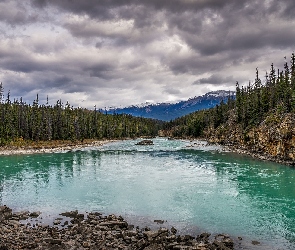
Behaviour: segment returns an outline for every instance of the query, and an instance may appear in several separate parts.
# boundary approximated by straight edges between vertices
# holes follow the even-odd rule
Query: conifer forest
[[[125,138],[140,136],[153,136],[157,134],[159,122],[154,120],[137,117],[133,117],[129,115],[111,115],[100,112],[94,108],[94,110],[88,110],[80,107],[76,108],[72,107],[69,103],[63,104],[61,100],[58,100],[55,105],[43,104],[39,104],[38,94],[32,105],[23,102],[22,98],[11,100],[10,91],[8,91],[7,96],[4,95],[4,86],[1,82],[0,89],[0,117],[0,145],[3,146],[8,144],[13,141],[29,140],[34,141],[62,140],[81,141],[85,139],[102,139]]]
[[[293,52],[289,64],[286,60],[282,70],[278,69],[275,69],[273,64],[271,64],[269,72],[266,72],[264,79],[261,79],[258,68],[256,68],[256,75],[254,81],[249,81],[248,86],[240,86],[238,82],[236,82],[236,96],[229,96],[227,100],[223,100],[220,104],[211,109],[198,111],[164,124],[165,130],[171,131],[172,135],[176,137],[189,137],[187,136],[198,137],[203,136],[205,130],[218,128],[221,125],[226,123],[229,119],[233,119],[235,125],[239,125],[245,130],[256,126],[263,121],[266,117],[270,117],[275,114],[280,115],[289,113],[294,114],[295,110],[295,55]]]

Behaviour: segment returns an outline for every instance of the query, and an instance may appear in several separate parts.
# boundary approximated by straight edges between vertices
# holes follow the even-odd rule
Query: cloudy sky
[[[10,89],[12,97],[22,97],[30,104],[38,93],[41,102],[45,103],[47,94],[51,103],[55,103],[59,98],[64,102],[69,101],[72,105],[91,108],[95,105],[101,108],[112,106],[124,106],[146,102],[173,102],[200,95],[212,90],[225,89],[235,90],[235,81],[244,84],[255,78],[255,68],[258,66],[262,79],[272,62],[277,67],[282,68],[286,55],[288,61],[295,47],[295,0],[107,0],[0,0],[0,81],[4,84],[5,94]]]

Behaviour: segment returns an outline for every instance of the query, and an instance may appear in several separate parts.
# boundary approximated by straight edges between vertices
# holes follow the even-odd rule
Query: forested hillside
[[[10,92],[4,98],[4,88],[1,82],[0,89],[0,145],[6,145],[13,141],[30,140],[36,141],[40,140],[44,141],[51,140],[77,140],[82,141],[85,139],[122,138],[142,136],[153,136],[157,134],[159,124],[156,120],[134,117],[127,115],[109,115],[99,112],[95,109],[91,110],[80,108],[74,108],[68,102],[64,105],[61,100],[58,100],[55,105],[43,104],[39,104],[38,94],[32,105],[23,102],[22,99],[11,101]]]
[[[238,82],[236,84],[236,100],[229,98],[216,107],[209,110],[199,111],[175,120],[165,125],[165,130],[161,133],[169,136],[180,137],[203,137],[210,141],[231,145],[235,145],[271,157],[284,160],[295,160],[295,121],[294,117],[295,113],[295,56],[293,52],[290,63],[285,62],[283,70],[277,69],[271,63],[270,70],[261,81],[258,69],[256,69],[256,76],[254,81],[249,82],[248,86],[240,86]]]

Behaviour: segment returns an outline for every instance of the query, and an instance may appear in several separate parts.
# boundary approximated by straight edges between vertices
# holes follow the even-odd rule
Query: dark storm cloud
[[[295,7],[295,2],[292,0],[284,0],[283,2],[287,3],[285,4],[281,5],[280,1],[274,1],[274,0],[272,1],[273,7],[276,11],[281,10],[282,16],[282,18],[291,19],[292,21],[294,17]]]
[[[183,74],[187,73],[193,75],[199,75],[205,72],[212,72],[222,70],[223,68],[232,66],[235,62],[234,58],[239,58],[241,53],[226,54],[217,54],[206,57],[195,53],[190,53],[190,55],[183,57],[176,55],[171,55],[163,61],[172,72],[177,75],[179,74]]]
[[[94,104],[106,106],[135,104],[149,100],[162,101],[188,98],[209,91],[212,86],[234,86],[236,80],[245,81],[253,78],[256,66],[263,70],[268,69],[272,62],[280,61],[294,51],[295,29],[295,20],[294,16],[295,4],[294,0],[247,0],[243,1],[231,0],[171,0],[167,1],[155,0],[87,0],[83,1],[63,0],[34,0],[28,1],[8,0],[0,1],[0,81],[10,82],[16,94],[26,93],[28,99],[41,90],[54,96],[62,95],[75,105],[80,105],[82,99],[84,105],[93,106]]]
[[[207,78],[202,78],[195,82],[193,83],[196,84],[209,84],[218,85],[226,83],[234,83],[234,81],[233,76],[223,77],[219,75],[215,74],[214,74]]]
[[[51,69],[52,70],[58,70],[58,67],[49,63],[42,62],[24,52],[25,53],[21,53],[21,52],[9,55],[9,54],[4,57],[4,56],[1,57],[1,50],[0,53],[0,58],[1,58],[0,65],[1,69],[3,69],[15,72],[26,73],[31,73],[37,71],[47,71]]]
[[[221,34],[215,33],[215,38],[212,39],[213,33],[212,31],[212,36],[205,36],[200,38],[196,36],[184,36],[186,41],[194,50],[198,51],[201,55],[208,56],[213,55],[219,53],[236,50],[250,51],[256,49],[261,49],[269,47],[277,48],[288,47],[292,49],[294,45],[295,34],[295,30],[288,31],[287,29],[275,30],[270,27],[257,30],[253,29],[248,31],[244,30],[231,35]]]
[[[196,1],[192,0],[171,0],[167,1],[151,0],[144,0],[140,1],[132,0],[100,0],[99,2],[95,0],[82,1],[62,0],[64,1],[54,0],[32,0],[33,4],[37,7],[46,7],[46,5],[54,5],[59,7],[65,10],[80,14],[82,13],[86,13],[94,17],[110,17],[112,12],[110,9],[115,8],[120,8],[126,6],[146,6],[151,7],[156,10],[168,10],[172,12],[182,12],[188,10],[197,10],[205,8],[221,8],[236,1],[230,0],[226,1],[222,0],[200,0]]]
[[[109,79],[113,78],[110,73],[114,71],[115,70],[115,66],[111,64],[103,63],[98,63],[100,64],[92,65],[89,67],[85,68],[86,71],[88,71],[91,77],[96,77],[101,78],[106,80]]]
[[[66,85],[66,86],[70,87],[70,85],[73,81],[73,79],[69,77],[65,76],[58,76],[53,79],[52,79],[48,82],[45,83],[48,84],[52,87],[52,88]]]
[[[70,1],[51,1],[47,4],[53,4],[63,9],[77,13],[85,13],[89,15],[94,19],[117,20],[123,19],[128,20],[133,19],[139,33],[144,34],[145,30],[140,30],[144,27],[156,27],[166,22],[169,28],[168,33],[178,35],[195,51],[205,56],[211,55],[234,50],[247,50],[271,47],[276,47],[280,48],[284,46],[292,47],[295,35],[295,31],[286,28],[272,27],[279,24],[268,24],[268,19],[279,16],[288,5],[292,6],[292,3],[287,1],[281,1],[280,6],[285,6],[280,8],[278,6],[277,1],[212,1],[184,1],[176,0],[167,2],[161,1],[125,1],[100,1],[99,6],[95,1],[77,2],[73,3]],[[92,29],[88,27],[85,23],[68,23],[64,26],[75,36],[89,37],[93,36],[111,38],[115,45],[135,43],[132,39],[131,34],[127,32],[107,34],[105,31]],[[182,73],[191,71],[189,65],[176,66],[170,65],[171,68]],[[157,13],[163,11],[163,19],[155,18],[156,14]],[[137,41],[143,44],[146,41],[142,40]],[[101,13],[113,13],[106,15]]]
[[[203,11],[197,18],[195,13],[191,12],[188,19],[179,17],[172,19],[171,26],[177,27],[176,31],[187,43],[191,48],[205,56],[235,50],[245,50],[263,48],[270,46],[279,47],[285,46],[292,47],[295,34],[294,29],[291,29],[291,24],[287,22],[280,22],[280,12],[273,13],[272,8],[265,3],[268,1],[243,1],[243,5],[233,4],[228,4],[224,9],[216,10],[212,9]],[[285,5],[283,0],[280,5]],[[189,25],[186,23],[192,24],[196,25]]]
[[[260,1],[256,0],[242,1],[205,0],[195,1],[177,0],[165,1],[151,0],[145,1],[123,0],[115,0],[111,1],[103,0],[98,2],[93,0],[87,1],[69,1],[71,0],[59,1],[55,0],[49,1],[40,1],[36,0],[32,2],[39,7],[50,5],[56,6],[64,10],[81,15],[85,14],[89,15],[92,19],[103,20],[134,20],[136,28],[158,26],[166,22],[169,26],[169,31],[179,35],[195,50],[199,52],[203,55],[209,55],[233,49],[248,49],[270,46],[292,46],[291,39],[295,36],[295,32],[285,30],[285,34],[277,34],[268,24],[268,18],[272,18],[273,13],[279,16],[286,10],[294,7],[293,1],[280,1],[280,5],[275,1]],[[88,28],[85,23],[68,23],[64,26],[69,29],[74,36],[109,36],[101,31]],[[127,37],[121,34],[112,34],[111,37],[116,40],[118,44],[126,42]],[[239,25],[246,22],[254,27],[258,25],[259,29],[251,30],[248,25],[248,30],[244,31],[245,27]],[[156,11],[164,11],[164,17],[162,20],[154,18]],[[206,18],[209,18],[210,24],[206,23]]]

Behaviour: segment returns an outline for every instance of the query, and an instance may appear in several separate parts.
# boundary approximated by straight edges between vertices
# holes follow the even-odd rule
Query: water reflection
[[[243,218],[237,217],[237,223],[246,225],[254,230],[260,238],[269,238],[276,239],[282,243],[286,239],[287,241],[294,242],[295,236],[295,230],[294,226],[295,218],[295,189],[294,182],[295,172],[293,168],[284,165],[263,161],[259,161],[247,156],[243,156],[230,153],[207,154],[209,152],[202,152],[202,154],[206,154],[206,158],[214,162],[218,179],[224,184],[226,179],[231,188],[236,191],[236,197],[241,201],[238,206],[243,206],[248,211],[248,217],[246,223]],[[227,193],[230,189],[226,184]],[[267,237],[265,234],[267,231]]]
[[[31,178],[48,182],[49,177],[52,173],[56,173],[56,176],[63,177],[72,177],[78,174],[78,172],[82,172],[83,166],[90,165],[94,167],[94,168],[100,165],[101,153],[100,151],[76,151],[74,152],[59,153],[47,154],[25,155],[10,156],[6,156],[0,157],[0,163],[2,167],[0,169],[0,181],[12,179],[19,181],[24,180],[24,176]]]

